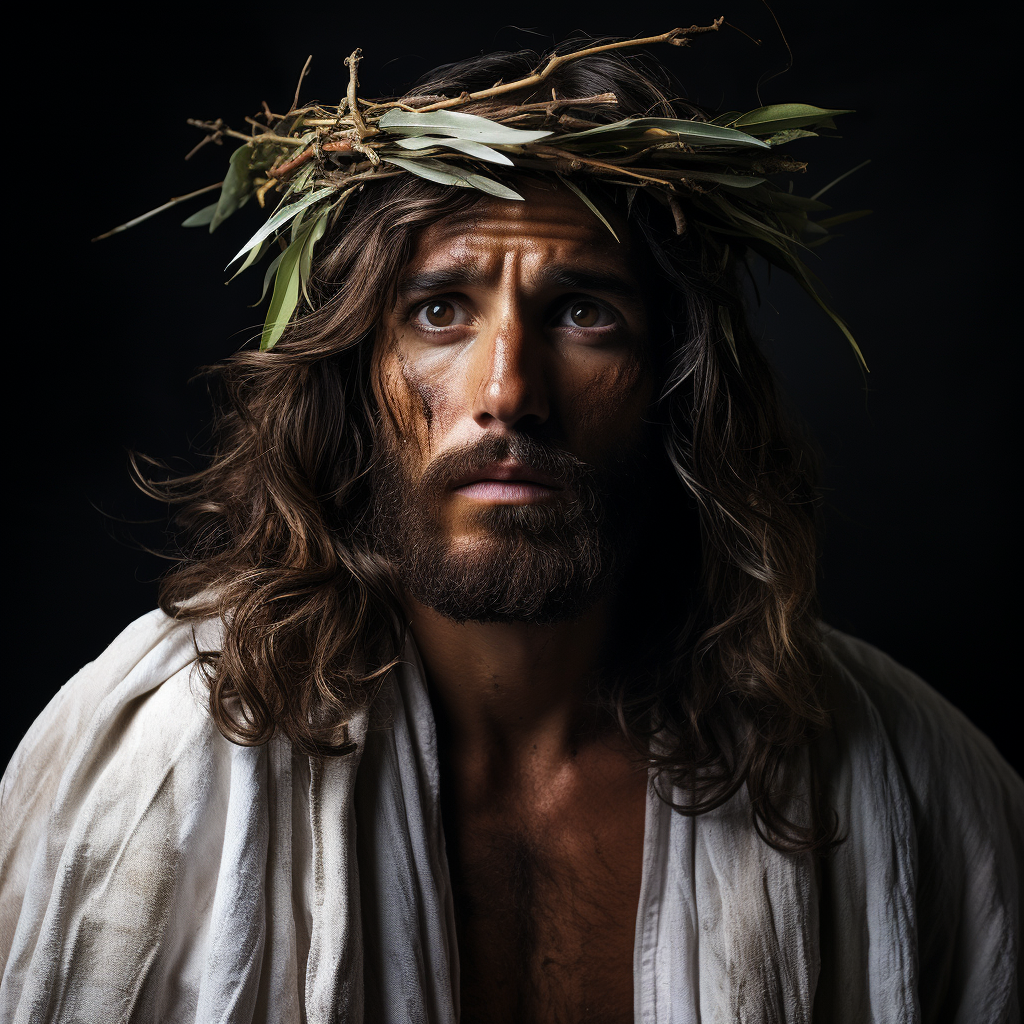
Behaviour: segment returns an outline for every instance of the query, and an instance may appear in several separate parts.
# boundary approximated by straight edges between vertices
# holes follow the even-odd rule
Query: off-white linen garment
[[[446,1024],[457,1020],[458,962],[439,802],[435,729],[417,655],[393,675],[381,724],[351,723],[361,754],[313,765],[280,737],[260,749],[232,745],[218,733],[204,708],[204,687],[194,668],[193,632],[155,611],[132,624],[108,650],[64,687],[34,724],[5,773],[0,794],[0,955],[6,962],[0,996],[3,1022],[345,1022],[373,1024]],[[821,745],[826,785],[849,838],[826,865],[772,851],[752,830],[743,791],[717,812],[686,818],[649,791],[634,963],[636,1020],[645,1024],[744,1022],[990,1022],[1018,1020],[1019,912],[1024,786],[981,735],[921,681],[872,648],[834,632],[826,640],[837,686],[836,729]],[[199,630],[200,647],[217,645],[212,624]]]

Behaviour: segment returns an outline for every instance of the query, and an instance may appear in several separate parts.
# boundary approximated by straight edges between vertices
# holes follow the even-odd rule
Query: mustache
[[[568,491],[578,493],[596,476],[594,467],[568,452],[545,443],[527,435],[513,432],[484,438],[472,444],[443,453],[430,462],[420,480],[420,487],[432,491],[448,489],[467,476],[483,469],[492,463],[510,460],[553,477]]]

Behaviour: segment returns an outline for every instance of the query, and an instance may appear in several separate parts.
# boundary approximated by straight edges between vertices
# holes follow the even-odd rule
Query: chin
[[[577,619],[604,594],[613,576],[616,561],[611,552],[592,537],[570,546],[530,534],[499,537],[477,537],[457,547],[426,545],[410,552],[395,567],[405,587],[418,601],[456,622],[527,622],[537,624],[553,623]]]

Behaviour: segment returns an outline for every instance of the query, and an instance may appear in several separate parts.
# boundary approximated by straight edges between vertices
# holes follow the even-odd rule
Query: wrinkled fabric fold
[[[398,677],[394,700],[384,708],[383,725],[368,732],[363,757],[365,767],[356,786],[356,801],[367,982],[366,1017],[378,1024],[455,1024],[457,989],[452,979],[454,924],[439,804],[439,783],[434,722],[415,661]],[[410,749],[417,751],[416,757],[407,756]]]
[[[19,1022],[269,1021],[282,1024],[457,1024],[458,952],[444,840],[436,731],[421,663],[412,644],[372,709],[347,723],[356,754],[312,761],[279,735],[261,748],[240,747],[222,737],[210,717],[194,651],[219,643],[216,623],[193,630],[154,612],[133,624],[54,698],[25,737],[0,785],[0,1020]],[[794,767],[794,809],[807,799],[811,763],[847,839],[823,862],[774,850],[753,831],[745,789],[716,810],[692,818],[673,809],[686,795],[650,780],[634,956],[635,1019],[642,1024],[775,1024],[1019,1020],[1019,867],[1024,857],[1024,785],[964,718],[922,682],[867,645],[831,632],[825,640],[835,724]]]

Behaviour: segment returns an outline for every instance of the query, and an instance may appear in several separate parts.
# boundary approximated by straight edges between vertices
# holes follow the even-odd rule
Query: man
[[[381,174],[323,226],[304,317],[268,322],[266,351],[240,353],[223,368],[217,447],[206,470],[152,489],[180,503],[186,557],[165,583],[160,603],[60,692],[27,735],[3,782],[0,936],[6,959],[0,1006],[10,1020],[723,1021],[1016,1020],[1022,785],[985,740],[924,684],[874,650],[815,622],[812,464],[780,415],[770,374],[742,321],[735,233],[721,230],[726,192],[760,186],[687,174],[723,189],[656,192],[658,167],[576,153],[625,187],[574,183],[572,133],[631,117],[695,118],[631,65],[605,52],[565,64],[499,116],[493,95],[460,109],[509,124],[553,99],[559,146],[519,151],[504,194],[428,183],[389,149],[373,150],[384,172],[326,161],[372,147],[370,131],[310,148],[322,180]],[[495,55],[439,72],[404,99],[409,114],[528,74],[522,56]],[[293,151],[262,171],[267,192],[301,167]],[[707,155],[692,137],[664,160]]]

